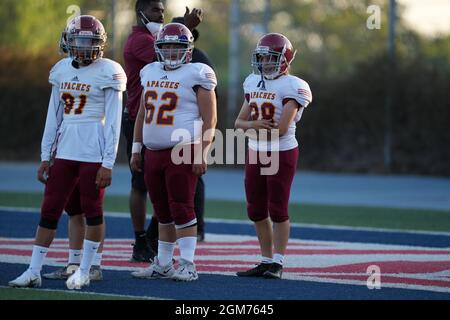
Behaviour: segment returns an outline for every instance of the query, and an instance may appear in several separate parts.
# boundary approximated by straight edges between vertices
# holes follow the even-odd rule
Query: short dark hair
[[[135,9],[136,13],[139,13],[139,11],[145,11],[149,5],[153,2],[164,2],[161,0],[137,0],[136,2]]]

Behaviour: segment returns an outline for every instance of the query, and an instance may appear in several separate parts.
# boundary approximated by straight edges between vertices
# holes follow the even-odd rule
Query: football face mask
[[[89,36],[69,35],[68,38],[68,45],[67,45],[70,57],[76,61],[83,64],[89,64],[96,60],[102,56],[102,52],[101,39],[98,37],[93,36]]]
[[[258,74],[262,74],[265,78],[269,79],[273,79],[280,75],[281,71],[281,67],[284,62],[284,57],[280,52],[273,51],[266,47],[259,47],[252,53],[252,61],[251,63],[255,73]]]
[[[186,46],[188,45],[177,43],[165,43],[157,47],[157,52],[159,56],[159,60],[169,69],[175,69],[187,62],[187,56],[191,53],[191,49]]]

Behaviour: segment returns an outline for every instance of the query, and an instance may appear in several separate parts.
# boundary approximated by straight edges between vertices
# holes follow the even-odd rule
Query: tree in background
[[[308,80],[316,97],[298,131],[300,142],[306,151],[302,156],[301,165],[309,169],[341,171],[381,172],[384,123],[383,110],[388,68],[386,54],[388,0],[272,0],[269,30],[286,34],[299,51],[292,67],[293,73]],[[70,15],[65,12],[70,5],[79,5],[83,14],[94,14],[104,21],[110,40],[115,36],[117,57],[121,60],[122,44],[135,19],[125,13],[133,8],[134,0],[116,0],[116,28],[112,23],[112,0],[1,0],[0,5],[0,55],[2,70],[0,77],[0,106],[3,115],[0,119],[0,134],[7,139],[0,140],[1,159],[38,159],[41,127],[34,125],[44,121],[50,87],[47,82],[49,67],[59,59],[57,46],[60,33]],[[400,6],[396,41],[397,55],[396,95],[393,110],[393,121],[394,172],[450,175],[450,132],[445,128],[450,121],[448,98],[450,90],[450,34],[428,39],[409,29],[402,21],[402,10]],[[228,19],[231,0],[198,0],[196,6],[204,8],[204,21],[198,28],[201,35],[196,45],[208,53],[216,65],[219,79],[219,128],[225,129],[222,119],[235,110],[226,110],[226,95],[228,79]],[[241,83],[251,69],[250,57],[257,40],[262,35],[264,0],[241,0],[240,49]],[[367,7],[374,4],[381,7],[381,30],[366,29]],[[16,123],[22,123],[27,130],[17,130]],[[243,100],[241,95],[236,103],[237,110]],[[166,19],[170,19],[172,14],[168,11]],[[112,52],[108,51],[105,56],[112,57]]]

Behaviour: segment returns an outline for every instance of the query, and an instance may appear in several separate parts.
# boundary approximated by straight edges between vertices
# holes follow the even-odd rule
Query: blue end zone
[[[404,299],[412,300],[423,299],[446,300],[450,299],[450,294],[429,291],[387,288],[369,290],[366,286],[293,280],[284,280],[280,281],[255,278],[240,278],[233,276],[204,274],[200,274],[200,280],[192,283],[182,283],[169,280],[158,280],[150,281],[133,279],[128,271],[116,271],[104,270],[104,281],[96,282],[83,291],[110,294],[153,297],[182,300],[334,300],[383,300]],[[430,247],[450,247],[450,236],[373,231],[362,231],[297,227],[292,227],[292,238],[313,240],[358,242],[411,245]],[[40,218],[39,214],[9,210],[0,210],[0,237],[33,238]],[[232,234],[255,235],[254,227],[250,224],[207,222],[207,232],[219,234]],[[107,217],[107,238],[132,238],[132,231],[131,220],[117,217]],[[16,264],[0,263],[0,286],[7,286],[8,281],[18,276],[25,268],[25,264]],[[43,280],[43,288],[66,290],[64,281]],[[61,219],[57,233],[57,238],[67,238],[67,218],[65,214]],[[56,267],[44,266],[43,272],[54,271]]]
[[[91,283],[91,286],[80,291],[113,294],[154,297],[179,300],[318,300],[391,300],[395,299],[410,300],[422,299],[445,300],[450,299],[450,294],[425,291],[387,288],[369,290],[366,286],[334,284],[292,280],[272,280],[253,278],[240,278],[232,276],[200,274],[199,281],[183,283],[170,280],[141,280],[132,278],[129,272],[103,270],[104,281]],[[24,270],[24,264],[12,264],[0,263],[0,285],[7,285],[7,282],[16,277]],[[43,279],[43,288],[50,289],[67,290],[64,281]],[[44,266],[43,272],[54,271],[55,267]]]

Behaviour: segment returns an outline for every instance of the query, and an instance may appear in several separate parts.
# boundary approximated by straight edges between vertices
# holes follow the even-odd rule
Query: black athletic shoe
[[[130,260],[130,262],[153,262],[155,255],[154,251],[149,247],[147,246],[144,247],[135,245],[134,243],[133,247],[133,251],[132,256]]]
[[[267,271],[264,272],[263,276],[266,278],[277,279],[281,279],[283,266],[277,263],[272,263]]]
[[[240,277],[262,277],[267,270],[269,270],[269,267],[272,265],[268,263],[261,263],[255,267],[246,271],[242,271],[235,273]]]

